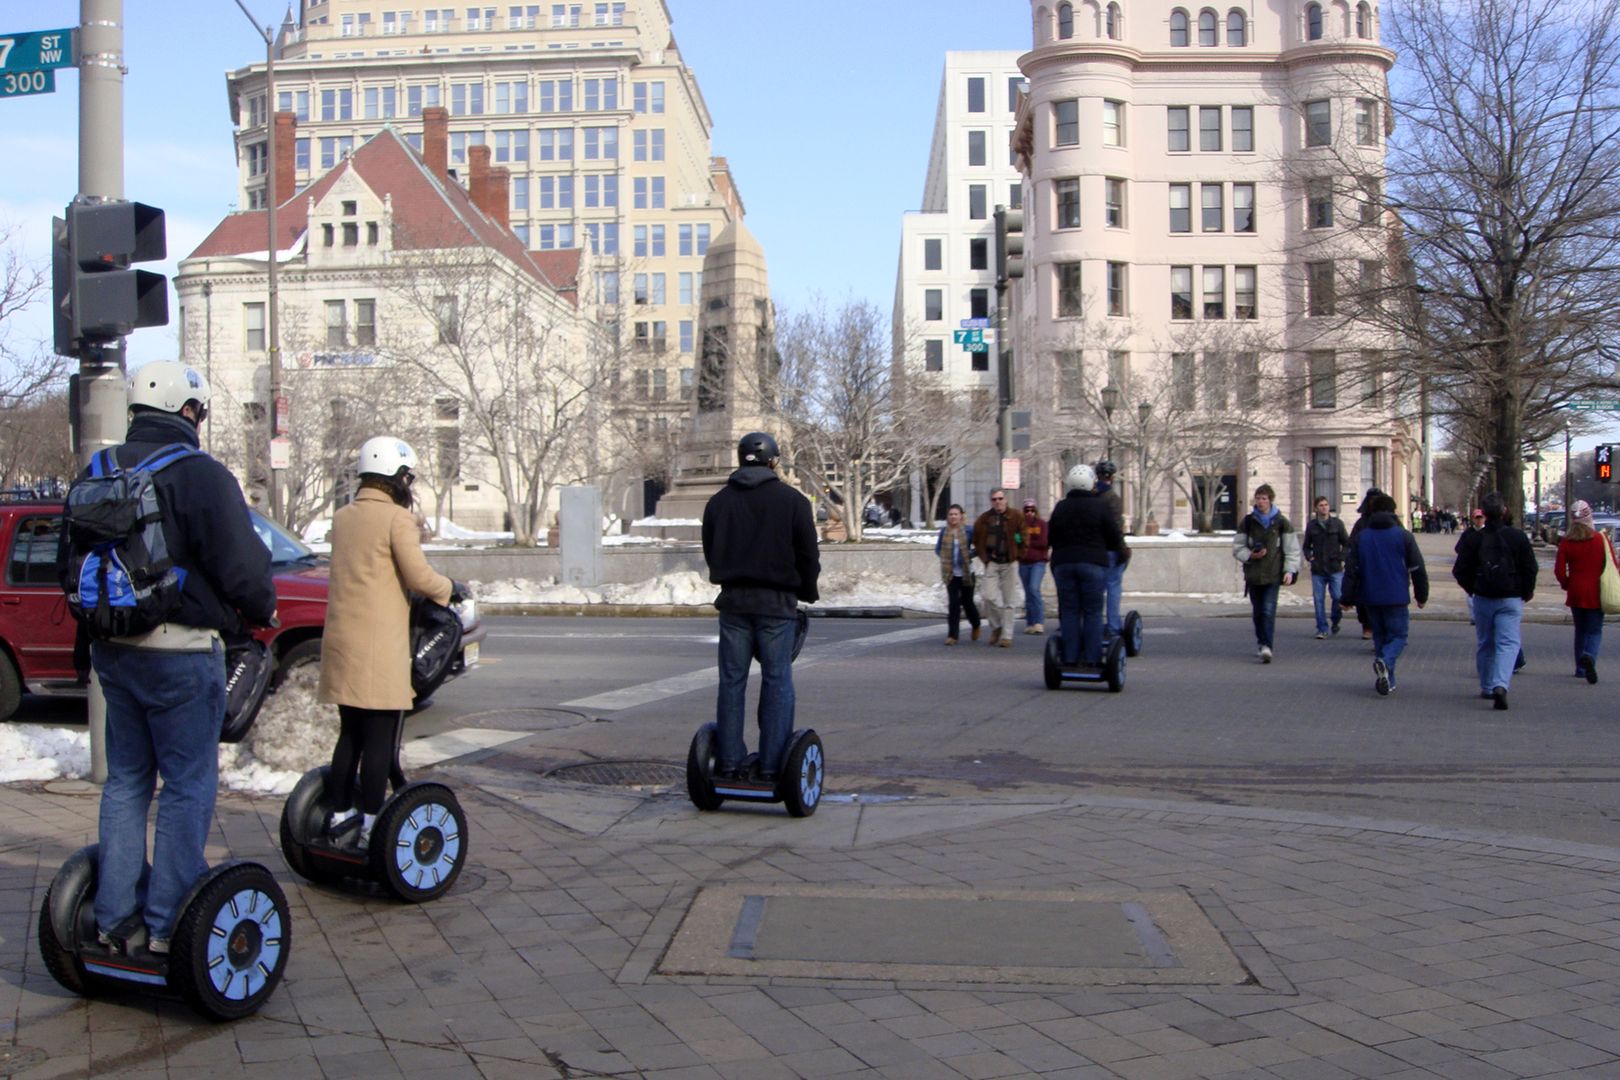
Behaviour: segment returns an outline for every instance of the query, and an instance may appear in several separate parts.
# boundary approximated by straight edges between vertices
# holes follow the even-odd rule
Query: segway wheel
[[[238,863],[218,869],[183,911],[173,937],[169,979],[188,1003],[204,1016],[217,1021],[232,1020],[255,1013],[279,984],[290,956],[291,922],[285,896],[269,870],[255,863]]]
[[[1061,665],[1062,641],[1060,635],[1052,635],[1047,639],[1044,651],[1044,675],[1045,685],[1048,690],[1058,690],[1062,684]]]
[[[1104,661],[1106,683],[1110,692],[1119,693],[1125,685],[1126,647],[1122,636],[1111,642]]]
[[[285,861],[292,870],[305,879],[318,884],[327,884],[342,880],[345,875],[331,864],[312,855],[308,846],[310,839],[319,835],[330,811],[329,800],[325,793],[329,766],[321,766],[304,774],[284,804],[280,822],[280,842]]]
[[[717,728],[714,723],[702,725],[695,734],[690,745],[686,768],[686,784],[689,797],[694,806],[701,811],[707,812],[719,809],[724,799],[715,793],[713,782]]]
[[[453,886],[463,868],[467,854],[467,823],[465,813],[451,790],[440,783],[418,783],[409,786],[385,805],[375,824],[371,839],[372,864],[389,890],[400,899],[414,904],[440,897]]]
[[[1137,611],[1133,610],[1126,614],[1122,624],[1122,635],[1125,641],[1126,655],[1133,658],[1140,654],[1143,642],[1143,631],[1141,617]]]
[[[90,996],[100,988],[98,980],[87,972],[80,959],[73,940],[62,941],[52,911],[60,908],[66,913],[71,913],[70,921],[73,926],[82,925],[82,915],[95,892],[95,860],[92,855],[84,866],[84,852],[94,850],[87,848],[70,858],[59,870],[48,889],[41,907],[38,923],[38,943],[41,956],[49,973],[64,989],[82,996]]]
[[[825,760],[821,740],[812,730],[795,739],[784,767],[784,784],[781,790],[786,808],[791,816],[801,818],[811,816],[815,811],[823,794]]]

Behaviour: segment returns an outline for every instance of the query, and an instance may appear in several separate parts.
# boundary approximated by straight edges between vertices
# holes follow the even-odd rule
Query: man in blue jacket
[[[1414,599],[1420,610],[1428,599],[1429,586],[1424,560],[1413,536],[1398,522],[1394,497],[1382,493],[1370,499],[1368,514],[1346,556],[1345,589],[1366,612],[1373,635],[1375,691],[1385,697],[1395,690],[1396,663],[1407,644],[1410,619],[1409,605]]]
[[[747,752],[743,734],[747,680],[751,660],[758,659],[761,669],[761,690],[758,709],[760,740],[757,780],[773,780],[791,733],[795,704],[791,667],[798,602],[813,603],[818,599],[819,554],[812,510],[806,497],[782,482],[776,470],[780,453],[771,435],[753,431],[738,443],[739,467],[706,505],[702,520],[703,548],[711,579],[722,590],[714,603],[719,613],[719,658],[717,775],[734,780]]]

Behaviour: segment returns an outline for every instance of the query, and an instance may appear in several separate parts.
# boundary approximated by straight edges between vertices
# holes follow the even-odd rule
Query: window
[[[1053,102],[1054,127],[1054,146],[1075,146],[1079,144],[1078,99],[1067,99]]]
[[[1229,46],[1238,47],[1247,46],[1247,22],[1245,14],[1239,9],[1232,9],[1227,15],[1227,42]]]
[[[694,330],[695,324],[693,320],[680,320],[678,324],[679,346],[680,352],[688,354],[693,353],[694,343]],[[689,401],[692,395],[693,381],[693,369],[688,367],[680,369],[680,393],[682,401]]]
[[[583,130],[584,160],[617,160],[618,129],[614,127],[588,127]]]
[[[1254,148],[1253,127],[1253,108],[1249,106],[1233,106],[1230,111],[1231,137],[1231,148],[1233,152],[1252,152]]]
[[[1023,187],[1021,181],[1016,181],[1009,184],[1008,191],[1008,199],[1007,206],[1011,209],[1021,209],[1023,205],[1022,196]]]
[[[1258,318],[1257,305],[1257,266],[1237,266],[1233,268],[1234,310],[1234,318],[1241,320],[1252,320]]]
[[[330,300],[325,302],[326,320],[326,333],[325,344],[332,348],[344,348],[348,344],[346,304],[343,300]]]
[[[987,319],[990,313],[989,290],[984,288],[974,288],[969,290],[969,314],[972,319]]]
[[[1231,380],[1230,364],[1226,355],[1218,352],[1205,352],[1203,356],[1204,377],[1203,381],[1206,409],[1220,413],[1228,408],[1228,390]]]
[[[1331,228],[1334,223],[1332,178],[1313,178],[1307,181],[1307,227],[1312,229]]]
[[[1057,35],[1060,40],[1072,39],[1074,33],[1074,15],[1072,3],[1064,2],[1057,6]]]
[[[1355,24],[1357,37],[1367,39],[1373,37],[1372,24],[1372,13],[1370,7],[1366,2],[1361,2],[1356,9]]]
[[[494,159],[496,163],[525,162],[529,161],[529,131],[525,129],[506,131],[496,131],[495,136],[495,146]]]
[[[1170,46],[1175,47],[1186,47],[1189,43],[1189,15],[1183,10],[1177,9],[1171,12],[1170,21]]]
[[[1380,350],[1363,349],[1360,356],[1362,383],[1359,403],[1378,408],[1383,405],[1383,395],[1384,353]]]
[[[1381,300],[1382,278],[1382,262],[1377,260],[1360,260],[1359,266],[1358,298],[1360,306],[1369,311],[1375,310]]]
[[[1378,135],[1376,121],[1378,102],[1374,99],[1361,98],[1356,100],[1356,141],[1358,145],[1369,146],[1378,146]]]
[[[1208,319],[1225,319],[1225,267],[1211,267],[1205,266],[1202,271],[1204,300],[1203,301],[1203,318]]]
[[[944,367],[943,360],[943,341],[936,339],[924,341],[924,354],[925,370],[931,372],[942,372]]]
[[[354,341],[357,346],[373,346],[376,342],[376,301],[371,299],[355,301],[356,319]]]
[[[634,83],[632,88],[633,112],[640,113],[662,114],[665,110],[664,82]]]
[[[1193,318],[1192,282],[1192,266],[1174,266],[1170,268],[1171,288],[1171,319],[1188,320]]]
[[[1233,219],[1233,232],[1238,233],[1257,233],[1255,207],[1255,185],[1251,183],[1234,183],[1232,189]]]
[[[969,77],[966,85],[967,95],[967,111],[971,113],[982,113],[986,111],[986,102],[985,79],[981,77]]]
[[[633,147],[633,160],[638,161],[664,161],[665,135],[664,129],[651,129],[632,131]]]
[[[266,172],[267,156],[267,143],[257,143],[247,147],[248,157],[248,176],[258,176]]]
[[[1336,312],[1336,295],[1334,265],[1332,260],[1306,263],[1307,311],[1308,316],[1333,316]]]
[[[539,205],[541,209],[572,209],[574,205],[574,177],[570,175],[556,176],[543,176],[536,178],[539,191]]]
[[[1326,350],[1315,350],[1307,353],[1308,377],[1308,407],[1315,409],[1333,409],[1336,404],[1336,364],[1334,351]]]
[[[610,77],[604,78],[588,78],[583,80],[584,111],[611,111],[617,109],[617,79]]]
[[[307,172],[310,168],[310,139],[306,137],[295,138],[295,169],[300,172]]]
[[[968,131],[968,166],[985,166],[987,157],[987,132],[980,130]]]
[[[1197,374],[1194,354],[1190,352],[1176,352],[1171,354],[1171,405],[1174,409],[1188,411],[1196,408]]]
[[[503,114],[528,113],[528,81],[513,81],[496,83],[496,103],[495,112]]]
[[[975,270],[985,270],[989,268],[989,258],[988,254],[989,244],[988,238],[971,238],[969,242],[969,268]]]
[[[243,305],[244,346],[247,351],[253,352],[264,351],[266,347],[265,326],[265,315],[266,307],[264,303],[248,303]]]
[[[1124,316],[1128,314],[1127,297],[1127,277],[1126,264],[1117,262],[1108,262],[1107,267],[1107,293],[1108,315],[1113,316]]]
[[[1323,12],[1321,6],[1315,3],[1310,3],[1305,7],[1306,38],[1311,41],[1320,40],[1323,36]]]
[[[553,80],[542,80],[539,84],[539,111],[543,113],[568,112],[573,110],[572,80],[567,78]]]
[[[1259,408],[1261,398],[1260,385],[1259,354],[1255,352],[1242,352],[1235,355],[1236,387],[1239,407],[1248,409]]]
[[[665,177],[633,178],[633,203],[635,209],[665,209]],[[617,177],[610,174],[604,180],[612,180],[616,189]],[[617,205],[613,203],[603,205]]]
[[[1200,150],[1206,152],[1219,152],[1222,148],[1222,110],[1219,106],[1211,107],[1199,107]]]
[[[1117,3],[1110,3],[1105,11],[1104,22],[1104,28],[1105,36],[1111,40],[1120,40],[1123,32],[1123,22],[1121,10]]]
[[[587,208],[609,208],[618,206],[617,188],[618,176],[612,173],[590,174],[584,176],[584,193],[583,206]],[[644,204],[638,202],[637,208],[645,208]],[[635,182],[639,185],[644,181],[639,179]]]
[[[1359,207],[1359,220],[1361,225],[1374,225],[1378,222],[1382,200],[1382,186],[1378,177],[1367,176],[1360,179],[1358,199]]]
[[[1206,9],[1199,14],[1198,21],[1198,28],[1199,46],[1210,47],[1218,45],[1218,17],[1214,11]]]
[[[441,102],[441,88],[437,84],[411,86],[407,88],[407,115],[414,117],[420,115],[424,107],[438,107]]]
[[[459,340],[458,298],[453,295],[443,295],[435,297],[435,313],[438,335],[438,343],[443,344],[457,344]]]
[[[1055,353],[1055,365],[1058,373],[1059,389],[1059,408],[1072,408],[1084,400],[1083,355],[1080,350],[1060,350]]]
[[[449,143],[449,161],[453,164],[464,164],[468,161],[467,150],[469,146],[481,146],[485,144],[485,132],[454,132],[450,134]]]
[[[307,89],[296,91],[278,91],[278,112],[293,112],[297,120],[301,122],[308,122],[309,118],[310,93]]]
[[[1081,290],[1081,263],[1059,263],[1055,265],[1057,289],[1057,316],[1062,317],[1076,317],[1083,315],[1083,298]]]
[[[510,180],[511,209],[517,211],[529,209],[530,187],[530,177],[524,176],[514,178]]]
[[[939,321],[943,319],[943,290],[937,289],[926,289],[924,300],[924,317],[926,321]]]
[[[682,305],[691,305],[697,300],[701,292],[700,278],[702,274],[690,272],[679,272],[678,277],[678,303]]]
[[[466,83],[464,84],[453,84],[451,88],[451,115],[482,115],[484,111],[484,87],[482,83]]]
[[[334,246],[335,240],[335,229],[334,225],[330,223],[322,225],[323,247],[330,247]]]
[[[571,160],[573,156],[573,130],[568,128],[540,129],[539,134],[539,148],[538,161],[564,160]]]
[[[969,188],[969,218],[975,220],[984,220],[988,217],[987,204],[987,186],[982,184],[971,184]]]
[[[53,590],[59,588],[56,563],[61,534],[61,515],[19,518],[7,569],[7,582],[12,585],[46,586]],[[17,597],[8,598],[8,603],[16,603]]]
[[[1183,152],[1190,151],[1190,107],[1181,106],[1167,108],[1167,149],[1172,152]]]
[[[1007,112],[1016,112],[1019,94],[1024,89],[1025,81],[1021,76],[1010,76],[1008,82]]]
[[[1192,232],[1191,221],[1191,183],[1174,183],[1169,185],[1169,228],[1171,233],[1188,233]]]
[[[342,226],[343,242],[343,246],[348,247],[354,247],[359,245],[359,230],[358,223],[354,222],[344,222]]]
[[[924,269],[933,271],[942,270],[943,253],[943,240],[936,238],[924,239]],[[690,227],[682,226],[683,230]]]
[[[1107,354],[1108,372],[1108,383],[1120,388],[1122,392],[1128,395],[1130,390],[1130,352],[1122,350],[1112,350]]]
[[[1306,116],[1306,145],[1310,147],[1325,146],[1330,144],[1332,135],[1330,102],[1326,100],[1307,101],[1305,108]]]
[[[1103,104],[1103,145],[1117,147],[1125,145],[1125,104],[1119,101],[1105,100]]]
[[[1105,178],[1105,225],[1110,228],[1125,228],[1125,180],[1117,178]]]
[[[607,305],[617,305],[619,301],[620,274],[616,271],[594,271],[593,275],[596,287],[596,293],[601,303]]]
[[[1056,199],[1056,214],[1054,229],[1080,228],[1080,182],[1076,177],[1054,180],[1054,191]]]
[[[1223,184],[1201,184],[1201,231],[1206,232],[1221,232],[1224,228],[1224,200]]]

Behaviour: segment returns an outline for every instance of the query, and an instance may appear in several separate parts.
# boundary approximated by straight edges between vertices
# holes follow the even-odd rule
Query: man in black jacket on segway
[[[771,780],[779,769],[793,725],[795,699],[791,668],[799,602],[812,603],[818,599],[819,555],[812,509],[807,498],[783,482],[776,471],[780,453],[771,435],[755,431],[743,437],[738,445],[739,467],[706,505],[702,521],[702,542],[711,580],[722,590],[714,603],[719,612],[719,681],[716,718],[718,733],[716,778],[734,780],[747,752],[743,734],[747,679],[751,660],[759,660],[762,680],[758,714],[760,733],[757,780]]]

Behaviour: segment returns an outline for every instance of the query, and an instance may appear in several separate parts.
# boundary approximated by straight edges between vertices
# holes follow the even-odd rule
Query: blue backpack
[[[163,508],[154,483],[156,474],[176,461],[200,452],[182,443],[164,447],[129,469],[120,469],[111,450],[103,450],[92,458],[87,476],[73,485],[67,496],[65,522],[69,551],[67,600],[71,614],[83,624],[92,640],[143,635],[176,616],[187,571],[174,565],[162,527]]]

